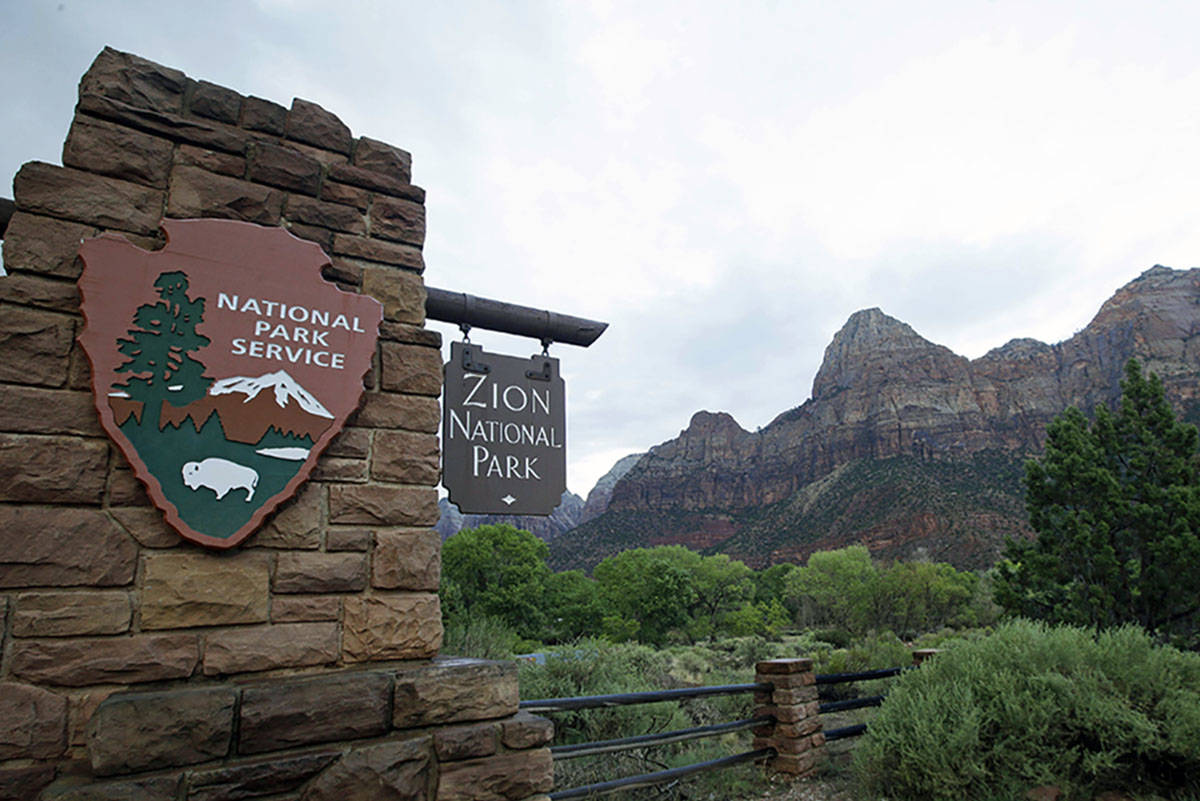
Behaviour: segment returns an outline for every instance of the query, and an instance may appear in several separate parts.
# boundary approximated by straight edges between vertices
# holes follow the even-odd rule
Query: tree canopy
[[[1044,456],[1026,464],[1027,507],[1036,540],[1009,542],[997,580],[997,601],[1011,612],[1046,621],[1107,628],[1133,622],[1161,636],[1193,637],[1200,607],[1200,493],[1196,427],[1177,420],[1156,374],[1144,375],[1138,361],[1128,362],[1119,407],[1115,412],[1099,405],[1091,422],[1078,409],[1070,408],[1049,425]]]

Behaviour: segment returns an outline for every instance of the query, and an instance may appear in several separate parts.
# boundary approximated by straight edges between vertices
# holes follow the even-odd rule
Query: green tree
[[[670,632],[686,627],[690,619],[689,612],[695,597],[691,567],[700,560],[699,555],[681,546],[662,546],[650,549],[642,548],[628,550],[606,558],[596,567],[593,574],[598,584],[601,598],[609,612],[603,623],[605,635],[617,640],[631,638],[658,645],[665,643]]]
[[[189,354],[209,344],[210,340],[195,330],[203,318],[205,303],[203,298],[193,300],[188,297],[188,278],[182,271],[161,273],[154,284],[160,299],[157,303],[140,305],[135,312],[128,338],[118,338],[118,351],[128,358],[115,371],[131,373],[125,384],[116,386],[144,405],[142,424],[158,427],[162,402],[166,401],[175,406],[185,406],[205,396],[213,380],[204,375],[204,366]]]
[[[605,608],[600,598],[597,583],[578,570],[550,574],[546,586],[544,613],[547,621],[545,639],[550,642],[560,643],[586,636],[596,636],[605,613]]]
[[[546,562],[549,552],[547,544],[530,533],[507,524],[498,524],[463,530],[448,539],[442,549],[442,600],[446,607],[445,617],[484,615],[501,619],[525,638],[540,638],[543,632],[546,588],[551,574]]]
[[[811,555],[806,565],[791,573],[787,579],[786,595],[800,610],[801,622],[811,625],[832,625],[853,633],[863,633],[868,629],[879,577],[878,570],[872,561],[868,549],[861,544],[835,550],[817,552]]]
[[[743,563],[723,554],[701,557],[690,564],[692,579],[693,600],[689,611],[695,624],[691,628],[696,639],[707,635],[710,640],[715,640],[725,615],[739,608],[754,595],[753,571]]]
[[[1046,621],[1110,628],[1130,621],[1162,636],[1193,636],[1200,609],[1200,488],[1197,469],[1197,429],[1178,421],[1165,398],[1161,381],[1153,373],[1144,378],[1140,365],[1132,359],[1127,365],[1121,401],[1115,413],[1100,405],[1091,424],[1079,410],[1070,407],[1049,426],[1044,457],[1028,462],[1025,481],[1030,522],[1037,534],[1035,541],[1010,542],[996,579],[997,601],[1009,611]]]

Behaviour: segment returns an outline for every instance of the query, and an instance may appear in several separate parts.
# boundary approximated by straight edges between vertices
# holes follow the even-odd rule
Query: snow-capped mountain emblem
[[[247,395],[243,402],[249,402],[258,396],[263,389],[272,388],[276,404],[285,409],[290,399],[295,399],[302,409],[310,414],[332,419],[333,415],[309,392],[293,379],[286,371],[281,370],[256,377],[234,376],[217,381],[209,388],[209,394],[214,396],[236,393]]]

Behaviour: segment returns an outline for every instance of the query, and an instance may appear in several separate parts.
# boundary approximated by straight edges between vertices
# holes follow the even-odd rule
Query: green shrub
[[[455,616],[446,622],[442,652],[449,655],[486,659],[510,659],[520,640],[518,634],[504,620],[486,615],[464,616]]]
[[[898,680],[855,753],[855,768],[863,791],[898,801],[936,799],[1022,799],[1033,786],[1056,785],[1068,799],[1087,799],[1108,790],[1194,799],[1200,791],[1200,655],[1158,646],[1143,631],[1129,626],[1096,635],[1090,630],[1017,621],[998,628],[992,635],[958,644]]]

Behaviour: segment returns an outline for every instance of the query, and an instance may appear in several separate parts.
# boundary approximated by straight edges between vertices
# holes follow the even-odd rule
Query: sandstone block
[[[124,586],[133,582],[138,548],[123,532],[97,509],[10,505],[0,505],[0,587]]]
[[[412,246],[345,234],[338,234],[333,237],[332,253],[402,267],[420,273],[424,271],[423,256],[420,249]]]
[[[332,242],[333,232],[328,229],[296,222],[291,222],[286,220],[282,223],[288,231],[298,238],[317,243],[324,251],[328,252]],[[340,275],[331,265],[322,266],[322,276],[328,280],[347,282],[345,277]]]
[[[435,435],[403,431],[381,431],[376,433],[371,464],[371,478],[381,481],[420,485],[436,485],[440,478],[440,455],[438,439]]]
[[[384,340],[435,348],[440,348],[442,343],[442,336],[440,332],[409,324],[385,320],[380,323],[380,338]]]
[[[199,661],[199,646],[196,636],[188,634],[136,634],[131,636],[61,640],[17,640],[12,644],[11,665],[12,675],[37,683],[67,686],[84,686],[109,683],[124,684],[190,677]]]
[[[238,178],[244,177],[246,170],[246,159],[241,156],[181,143],[176,149],[174,155],[174,165],[197,167],[208,171]]]
[[[439,600],[435,594],[407,594],[365,597],[348,597],[344,603],[343,640],[343,656],[349,662],[428,658],[436,655],[441,646],[442,630]]]
[[[362,279],[362,261],[338,256],[333,256],[330,264],[322,269],[322,276],[328,279],[355,286],[360,286]],[[327,250],[332,247],[333,232],[328,232],[330,236],[330,244]]]
[[[295,497],[285,503],[249,541],[252,546],[275,548],[316,549],[320,544],[325,512],[325,491],[323,486],[315,484],[306,484]]]
[[[326,449],[325,454],[329,456],[357,459],[365,459],[369,457],[371,445],[371,431],[364,428],[348,428],[343,429],[333,440]]]
[[[360,459],[345,459],[330,457],[325,457],[320,460],[311,474],[311,479],[317,481],[343,482],[350,483],[363,483],[368,480],[367,461]]]
[[[440,403],[436,397],[405,395],[376,392],[364,393],[362,405],[351,419],[356,425],[371,428],[399,429],[430,433],[436,433],[440,424]]]
[[[80,786],[70,786],[60,792],[52,789],[47,801],[175,801],[181,778],[179,774],[168,776],[159,776],[138,779],[92,783]]]
[[[338,625],[332,622],[278,624],[267,626],[231,629],[212,633],[207,636],[202,669],[206,675],[227,674],[329,664],[337,661],[340,650]]]
[[[489,756],[497,752],[497,726],[493,723],[487,723],[441,729],[435,731],[433,736],[434,750],[438,758],[442,762]]]
[[[327,168],[333,165],[343,165],[348,163],[349,159],[347,155],[324,149],[299,142],[294,140],[289,140],[288,145],[310,157],[315,159]]]
[[[0,306],[0,381],[8,383],[57,387],[62,385],[67,371],[74,334],[74,319],[67,316],[5,304]]]
[[[67,701],[63,696],[41,688],[10,682],[0,682],[0,759],[24,758],[33,759],[49,759],[61,755],[66,747]]]
[[[27,801],[38,797],[38,793],[55,778],[56,767],[51,764],[40,764],[28,767],[0,768],[0,801]]]
[[[442,765],[438,784],[437,801],[516,801],[538,793],[545,793],[553,789],[553,765],[549,750],[544,748],[532,751],[495,756],[487,758]]]
[[[808,775],[814,772],[818,764],[817,752],[811,751],[798,755],[791,755],[781,754],[769,760],[768,765],[770,769],[783,773],[800,776]]]
[[[373,537],[372,532],[368,529],[346,529],[332,528],[327,531],[326,538],[326,550],[332,552],[345,551],[364,552],[370,549]]]
[[[185,553],[165,552],[148,553],[144,558],[141,603],[141,628],[146,629],[182,628],[196,626],[215,626],[268,621],[269,558],[265,553],[250,551],[219,553],[190,551]]]
[[[360,235],[366,232],[366,224],[362,214],[352,207],[333,203],[329,203],[298,195],[289,195],[287,203],[286,214],[289,221],[298,222],[347,233]]]
[[[171,548],[179,546],[184,540],[165,521],[162,513],[157,508],[144,506],[111,507],[107,510],[127,532],[141,545],[148,548]]]
[[[153,235],[157,230],[162,211],[163,194],[161,190],[78,170],[37,162],[29,162],[22,167],[14,180],[14,196],[18,209],[102,227]]]
[[[193,114],[235,126],[239,119],[242,101],[242,97],[233,90],[203,80],[192,84],[192,89],[188,105],[189,111]]]
[[[395,676],[393,721],[397,729],[452,722],[487,720],[515,715],[518,710],[518,684],[516,667],[513,663],[459,658],[438,658],[432,665],[400,671]]]
[[[240,155],[244,152],[247,137],[244,133],[233,128],[194,117],[187,117],[177,114],[139,108],[101,96],[87,96],[80,98],[76,111],[179,142]]]
[[[503,722],[502,727],[502,741],[507,748],[520,750],[524,750],[549,744],[554,737],[554,725],[552,721],[526,712],[519,712],[516,716]]]
[[[216,687],[212,688],[112,695],[100,704],[89,725],[88,754],[92,769],[96,774],[103,775],[193,764],[225,756],[231,745],[237,692],[234,688]]]
[[[52,390],[8,384],[2,384],[0,388],[0,431],[26,433],[73,435],[99,437],[104,435],[90,393],[69,391]],[[5,278],[4,283],[19,277],[14,275]]]
[[[69,746],[86,746],[87,738],[87,727],[96,710],[103,701],[118,690],[111,688],[79,691],[71,694],[68,698],[68,720],[67,735]]]
[[[238,799],[272,796],[294,790],[335,761],[341,755],[335,751],[323,751],[284,758],[277,757],[258,762],[193,772],[189,784],[188,801],[231,801]]]
[[[392,176],[354,165],[331,165],[327,176],[333,180],[416,203],[423,203],[425,198],[424,190]]]
[[[408,271],[376,266],[365,262],[361,263],[363,292],[374,297],[382,303],[384,308],[384,319],[420,325],[424,325],[426,293],[423,280],[416,274]]]
[[[187,84],[187,78],[181,71],[165,67],[135,55],[104,47],[80,81],[79,92],[81,97],[88,95],[101,95],[125,103],[144,108],[175,112],[182,110],[184,92]]]
[[[436,491],[431,487],[418,487],[340,484],[329,487],[330,522],[334,524],[352,524],[416,526],[434,526],[437,521]]]
[[[102,440],[13,434],[0,436],[0,500],[22,503],[99,504],[103,495],[109,452],[108,443]]]
[[[388,674],[372,672],[343,672],[334,676],[244,688],[240,713],[239,753],[258,753],[303,745],[378,736],[388,730],[389,704],[391,682]]]
[[[430,348],[383,341],[380,345],[381,359],[381,386],[384,390],[412,394],[436,396],[440,395],[442,383],[442,365],[440,351]]]
[[[4,281],[0,282],[0,301],[19,306],[30,306],[70,314],[79,313],[80,298],[77,286],[73,283],[47,278],[40,276],[17,273],[5,277]]]
[[[21,270],[74,279],[81,273],[81,263],[76,261],[81,241],[85,238],[96,235],[97,229],[91,226],[18,211],[12,217],[4,234],[3,246],[4,264],[9,272]]]
[[[81,592],[34,592],[17,594],[12,618],[14,637],[57,637],[87,635],[118,634],[129,630],[132,608],[128,594],[120,591],[85,591]]]
[[[272,623],[327,621],[338,621],[341,613],[341,598],[334,596],[302,596],[276,596],[272,598],[271,617]]]
[[[379,588],[393,589],[437,591],[440,580],[440,555],[441,539],[437,532],[431,529],[378,531],[375,536],[376,545],[372,565],[372,585]]]
[[[757,677],[757,679],[766,681],[774,685],[776,690],[784,690],[799,689],[808,686],[815,685],[815,674],[807,672],[792,674],[765,674]]]
[[[234,219],[268,225],[277,225],[280,221],[284,196],[282,192],[263,186],[208,172],[195,167],[177,166],[172,170],[167,208],[167,215],[175,217],[210,217]]]
[[[110,469],[110,474],[107,500],[110,506],[131,506],[135,505],[150,506],[151,502],[142,484],[134,475],[132,471],[122,457],[114,459]]]
[[[62,159],[65,166],[96,173],[126,181],[161,188],[165,187],[172,159],[173,144],[168,140],[152,136],[126,127],[83,115],[76,115],[64,146]]]
[[[363,212],[367,210],[370,200],[370,193],[366,190],[332,181],[327,181],[322,185],[320,195],[321,199],[330,202],[351,206]]]
[[[805,658],[783,658],[756,662],[756,673],[763,674],[791,674],[809,671],[813,670],[813,663],[811,659]]]
[[[340,760],[311,782],[301,797],[301,801],[424,801],[427,797],[430,769],[429,736],[388,741],[352,749]]]
[[[296,98],[288,114],[285,137],[320,148],[348,155],[351,151],[352,138],[350,130],[338,117],[312,102]]]
[[[775,749],[778,754],[796,755],[806,753],[813,747],[809,738],[796,739],[780,737],[756,737],[753,741],[753,748],[757,750],[769,747]]]
[[[776,689],[772,694],[772,702],[776,705],[798,705],[817,700],[818,696],[816,685],[815,684],[796,689]]]
[[[275,593],[328,593],[353,592],[366,588],[367,561],[365,555],[357,553],[305,553],[285,552],[278,555],[273,586]]]
[[[426,226],[425,207],[421,204],[405,200],[377,198],[371,207],[370,216],[371,236],[421,247],[424,243]]]
[[[407,184],[411,181],[411,153],[383,142],[365,137],[360,137],[355,144],[352,162],[355,166],[377,173]]]
[[[278,104],[253,96],[245,98],[242,106],[241,127],[252,130],[279,136],[283,136],[286,126],[288,112],[286,108]]]
[[[262,142],[252,144],[248,150],[248,177],[254,181],[316,196],[321,182],[322,168],[320,162],[289,147]]]

